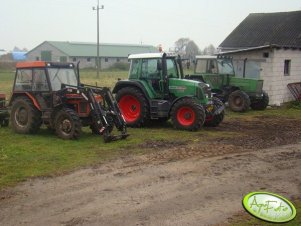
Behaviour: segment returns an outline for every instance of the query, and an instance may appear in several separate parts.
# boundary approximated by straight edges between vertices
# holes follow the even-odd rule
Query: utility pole
[[[104,5],[99,6],[99,0],[98,0],[97,5],[97,7],[93,7],[93,10],[97,10],[97,56],[96,60],[97,72],[97,80],[99,77],[99,72],[101,65],[100,66],[99,53],[99,11],[100,9],[104,9]]]

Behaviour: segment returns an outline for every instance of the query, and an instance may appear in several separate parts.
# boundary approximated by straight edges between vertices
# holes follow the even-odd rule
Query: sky
[[[146,44],[155,46],[162,45],[164,50],[168,50],[180,38],[188,38],[192,40],[202,49],[212,43],[216,48],[231,32],[239,23],[251,13],[262,13],[292,11],[301,10],[301,0],[179,0],[99,0],[99,5],[104,5],[104,9],[100,10],[100,43]],[[91,8],[97,6],[97,0],[1,0],[0,13],[0,49],[11,50],[16,46],[30,50],[45,41],[56,41],[97,42],[97,13]]]

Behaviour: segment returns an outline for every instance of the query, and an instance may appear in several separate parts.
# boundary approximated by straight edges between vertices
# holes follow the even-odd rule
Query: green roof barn
[[[39,45],[31,50],[27,54],[27,60],[31,61],[38,60],[48,61],[65,62],[72,62],[77,63],[79,60],[81,68],[94,67],[96,66],[97,48],[97,43],[70,42],[66,41],[62,42],[58,41],[45,41]],[[100,61],[101,69],[109,68],[118,62],[128,62],[127,57],[131,54],[144,53],[148,53],[159,52],[155,47],[150,45],[118,44],[109,44],[101,43],[99,49]]]

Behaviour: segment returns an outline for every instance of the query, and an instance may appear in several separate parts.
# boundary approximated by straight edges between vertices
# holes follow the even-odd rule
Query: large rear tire
[[[73,139],[77,139],[80,137],[81,131],[81,124],[80,119],[76,112],[73,110],[68,108],[64,108],[57,112],[57,113],[55,117],[55,128],[57,136],[61,138],[66,140]]]
[[[235,112],[244,112],[248,111],[248,110],[250,106],[250,99],[248,95],[244,92],[240,90],[235,90],[237,91],[233,91],[229,96],[228,101],[230,109]]]
[[[116,99],[118,103],[120,109],[123,115],[128,126],[133,127],[141,127],[146,124],[149,120],[150,116],[149,115],[149,105],[146,98],[145,97],[139,90],[133,87],[126,87],[119,90],[116,95]]]
[[[206,120],[204,124],[205,126],[210,127],[215,127],[217,126],[223,121],[225,112],[224,113],[224,109],[222,112],[209,118],[210,119],[206,118]],[[213,97],[214,111],[222,106],[223,106],[223,102],[218,98],[217,97]]]
[[[11,124],[12,128],[16,133],[25,134],[32,134],[37,133],[41,125],[41,112],[37,109],[29,98],[25,96],[20,96],[15,99],[12,104],[11,113]]]
[[[268,94],[264,91],[263,92],[263,96],[262,98],[251,103],[251,105],[250,105],[253,110],[265,110],[269,103],[269,98]]]
[[[180,129],[184,130],[195,131],[199,130],[203,125],[205,121],[205,112],[204,108],[193,99],[191,98],[184,98],[175,103],[171,111],[171,117],[173,125],[176,129]]]

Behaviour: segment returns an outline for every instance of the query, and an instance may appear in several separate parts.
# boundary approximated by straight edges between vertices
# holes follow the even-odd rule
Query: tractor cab
[[[151,98],[158,99],[173,99],[182,97],[188,95],[195,94],[199,94],[198,100],[202,104],[207,104],[210,100],[211,94],[209,85],[199,81],[187,80],[183,78],[183,71],[180,57],[173,54],[159,53],[149,53],[145,54],[138,54],[130,55],[129,59],[131,63],[129,74],[129,80],[136,80],[141,82],[146,89]]]
[[[234,69],[231,58],[227,57],[208,56],[204,55],[205,56],[196,56],[196,63],[194,71],[195,75],[195,77],[200,79],[201,80],[210,84],[213,90],[217,88],[219,89],[221,85],[222,87],[226,82],[226,80],[228,80],[235,75],[234,70]]]
[[[55,63],[39,61],[33,62],[21,62],[17,63],[16,68],[16,73],[15,80],[13,88],[14,97],[25,93],[30,94],[34,98],[38,99],[37,107],[39,104],[39,108],[50,108],[57,104],[56,101],[56,92],[62,89],[63,85],[67,85],[78,86],[78,82],[79,83],[74,64],[70,63],[70,64]],[[11,102],[14,101],[12,97]]]

